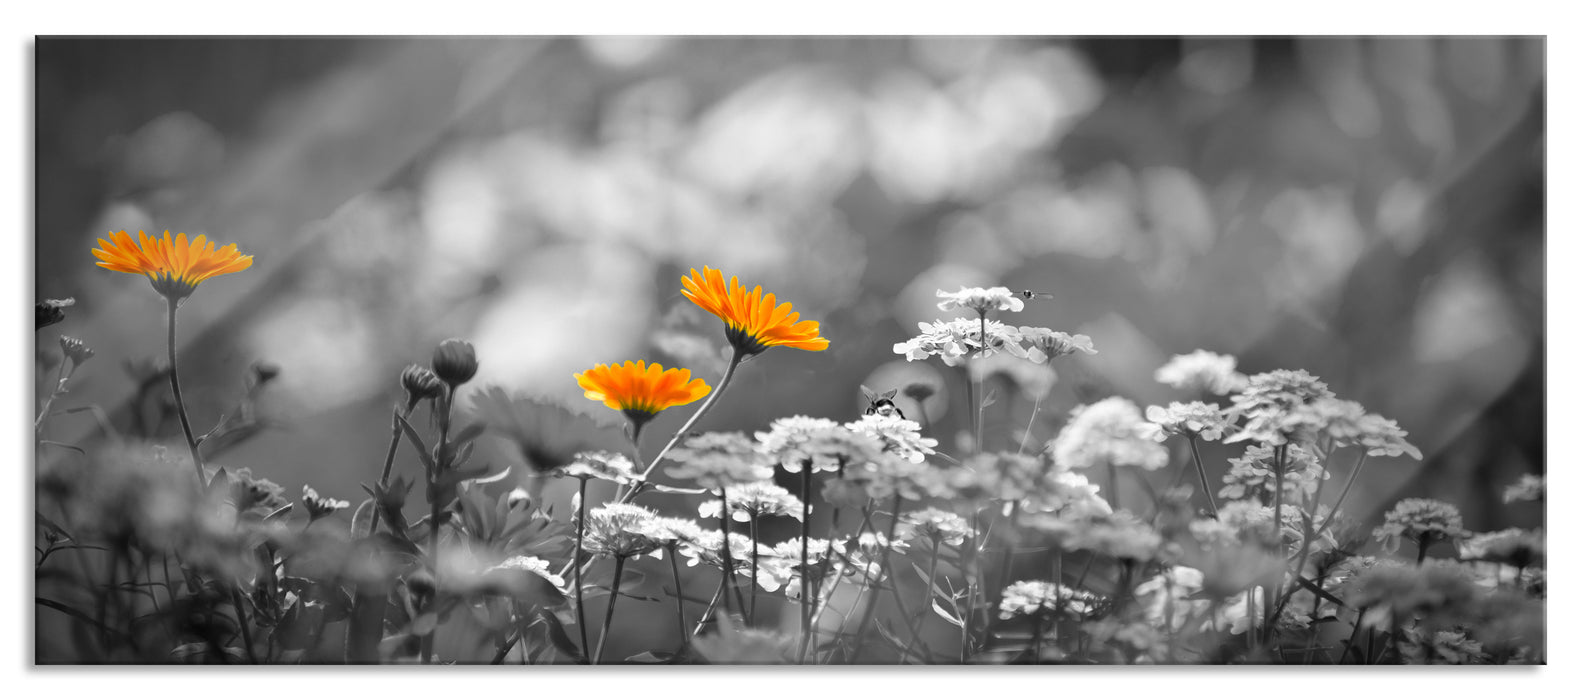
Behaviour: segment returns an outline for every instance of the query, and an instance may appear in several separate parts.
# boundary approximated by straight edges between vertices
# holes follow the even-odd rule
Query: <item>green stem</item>
[[[925,583],[925,602],[924,613],[933,606],[935,579],[937,572],[937,566],[939,559],[940,539],[932,539],[932,543],[928,571],[928,579]],[[921,629],[921,625],[911,630],[912,634],[905,648],[905,654],[910,655],[915,644],[919,640]]]
[[[723,483],[720,488],[721,511],[720,518],[720,526],[722,537],[722,586],[725,591],[724,596],[724,610],[728,618],[731,607],[730,600],[734,571],[729,534],[730,511],[726,489]]]
[[[1213,494],[1196,442],[1196,434],[1188,434],[1189,444],[1197,472],[1200,478],[1200,482],[1204,490],[1204,496],[1208,503],[1211,516],[1217,519],[1218,515],[1217,507],[1214,501]]]
[[[639,482],[620,500],[624,503],[629,502],[643,489],[647,479],[660,463],[664,457],[713,406],[725,391],[739,366],[747,357],[738,349],[733,351],[733,355],[721,380],[699,408],[675,433],[666,444],[655,456],[639,477]]]
[[[67,383],[76,370],[75,362],[69,375],[65,370],[70,358],[63,356],[58,370],[54,387],[44,403],[35,421],[35,436],[41,435],[45,421],[48,416],[53,403],[65,390]]]
[[[586,657],[589,646],[587,634],[582,577],[584,544],[587,505],[586,494],[587,478],[579,477],[578,513],[574,557],[572,564],[574,580],[576,616],[582,653]]]
[[[799,627],[798,658],[799,663],[805,654],[808,641],[811,621],[810,615],[808,562],[809,546],[810,503],[812,472],[812,460],[802,460],[801,486],[802,516],[800,529],[801,549],[801,569],[799,579],[800,586],[799,609],[800,623]]]
[[[974,376],[969,372],[977,388],[975,404],[973,408],[973,413],[976,417],[974,425],[974,447],[976,452],[980,453],[984,452],[982,444],[983,412],[983,386],[980,377]],[[986,330],[986,313],[980,313],[980,346],[976,354],[981,359],[988,349],[988,342]]]
[[[613,618],[614,611],[619,597],[621,581],[626,557],[621,555],[616,555],[614,572],[612,582],[610,598],[597,647],[593,659],[593,664],[597,665],[601,662],[603,652]]]
[[[180,387],[178,373],[176,341],[177,335],[177,316],[178,300],[169,297],[168,306],[167,340],[170,384],[179,419],[200,483],[205,483],[204,464],[197,441],[190,423]]]
[[[1350,491],[1368,455],[1365,450],[1359,456],[1340,494],[1330,512],[1315,531],[1315,533],[1322,533],[1340,511],[1340,506]]]
[[[449,432],[456,386],[448,384],[441,398],[443,405],[439,415],[439,438],[435,453],[435,468],[427,477],[430,506],[429,530],[428,537],[430,569],[435,580],[435,592],[429,606],[437,613],[439,608],[439,583],[440,569],[438,560],[442,513],[446,504],[441,502],[434,486],[451,466],[447,457]],[[420,662],[424,665],[432,663],[438,621],[435,625],[422,639],[420,651],[421,657]]]
[[[379,481],[380,493],[388,487],[388,481],[393,469],[394,459],[398,449],[401,435],[400,421],[393,419],[391,439],[388,445]],[[380,516],[376,499],[370,516],[370,520],[366,537],[371,537],[377,532]],[[410,417],[419,399],[414,397],[409,399],[408,403],[404,411],[398,414],[403,420]]]
[[[675,594],[678,619],[678,632],[680,636],[680,649],[684,649],[688,642],[688,634],[685,615],[685,601],[683,596],[682,581],[679,569],[677,546],[670,546],[667,553],[672,571],[675,588]]]
[[[759,542],[759,528],[758,515],[750,512],[750,533],[752,543],[750,581],[750,602],[748,614],[748,627],[754,626],[756,622],[756,603],[758,595],[758,588],[759,554],[758,550]]]
[[[1042,396],[1036,398],[1033,407],[1026,429],[1019,445],[1018,456],[1020,456],[1024,453],[1026,445],[1033,427],[1041,405]]]

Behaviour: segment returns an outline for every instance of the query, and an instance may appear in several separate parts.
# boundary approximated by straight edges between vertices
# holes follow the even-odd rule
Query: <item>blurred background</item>
[[[687,367],[715,383],[726,358],[720,325],[679,295],[681,274],[708,264],[771,291],[823,326],[828,352],[774,351],[748,365],[700,429],[757,429],[794,412],[848,420],[862,413],[861,384],[880,391],[929,380],[942,391],[925,415],[944,446],[965,424],[960,373],[891,352],[937,312],[935,289],[998,285],[1052,294],[1005,321],[1091,335],[1099,354],[1060,360],[1060,377],[1032,423],[1035,442],[1051,438],[1072,406],[1118,393],[1144,405],[1186,399],[1151,378],[1168,357],[1201,348],[1236,355],[1244,373],[1302,367],[1408,430],[1426,459],[1374,459],[1349,504],[1361,516],[1413,495],[1456,502],[1473,530],[1542,524],[1543,512],[1502,506],[1502,486],[1544,468],[1544,41],[1538,38],[598,38],[249,40],[40,39],[36,46],[36,296],[77,298],[66,322],[38,333],[40,357],[58,356],[57,335],[79,336],[98,351],[61,405],[101,405],[117,430],[179,435],[159,406],[133,406],[137,377],[163,355],[163,303],[141,279],[96,268],[88,251],[109,230],[203,233],[256,255],[252,270],[207,282],[182,308],[183,381],[199,432],[237,404],[254,361],[280,367],[258,406],[272,426],[213,461],[355,502],[380,468],[402,366],[427,360],[436,341],[456,335],[475,342],[483,365],[473,390],[493,383],[613,419],[614,414],[582,398],[570,375],[598,363],[642,359]],[[1012,446],[1026,427],[1032,398],[1002,378],[985,434]],[[85,412],[57,420],[52,438],[79,444],[104,434]],[[644,436],[649,455],[691,412],[663,414]],[[520,465],[522,457],[500,442],[490,461]],[[1212,473],[1238,450],[1213,454]]]

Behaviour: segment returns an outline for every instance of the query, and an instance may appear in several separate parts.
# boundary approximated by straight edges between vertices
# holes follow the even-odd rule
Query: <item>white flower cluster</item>
[[[884,451],[899,456],[912,463],[922,463],[927,455],[933,454],[938,443],[936,439],[922,437],[920,423],[893,415],[875,414],[864,415],[861,419],[844,424],[847,429],[881,441]]]
[[[1199,401],[1189,403],[1173,402],[1166,407],[1149,406],[1145,413],[1149,424],[1146,428],[1150,438],[1163,443],[1169,435],[1189,435],[1209,441],[1217,441],[1232,427],[1225,413],[1218,406]]]
[[[1392,552],[1398,549],[1401,538],[1414,541],[1422,537],[1451,539],[1465,536],[1461,514],[1455,506],[1446,502],[1432,499],[1410,498],[1398,502],[1384,517],[1384,524],[1374,531],[1375,537],[1384,543],[1385,549]]]
[[[785,489],[771,482],[765,481],[731,486],[726,491],[726,499],[730,505],[733,521],[748,522],[756,518],[768,516],[790,516],[800,521],[803,516],[803,502]],[[720,518],[722,505],[719,498],[709,498],[699,505],[699,516],[706,518]]]
[[[957,292],[936,291],[936,296],[941,299],[937,307],[942,311],[949,311],[957,309],[968,309],[983,317],[993,310],[1020,312],[1024,307],[1024,302],[1005,287],[980,288],[976,287],[970,288],[964,286]]]
[[[1082,616],[1091,613],[1097,598],[1091,594],[1047,581],[1026,580],[1013,583],[1003,590],[999,613],[1000,620],[1008,620],[1018,616],[1036,617],[1064,613],[1075,616]]]
[[[1126,398],[1112,397],[1073,409],[1067,423],[1048,447],[1057,465],[1064,469],[1082,469],[1132,466],[1152,471],[1164,467],[1168,460],[1168,451],[1149,436],[1150,430],[1137,406]]]
[[[1226,395],[1243,389],[1247,385],[1248,377],[1236,371],[1237,358],[1200,349],[1188,354],[1175,356],[1154,373],[1155,380],[1178,389],[1193,391],[1205,391],[1220,395]]]

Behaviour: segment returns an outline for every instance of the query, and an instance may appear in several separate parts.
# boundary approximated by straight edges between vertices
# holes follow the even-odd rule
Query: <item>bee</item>
[[[868,415],[894,416],[903,419],[907,418],[892,399],[898,394],[898,389],[892,389],[881,394],[876,394],[865,385],[860,387],[863,394],[869,404],[863,414]]]
[[[1030,300],[1035,298],[1050,299],[1055,298],[1055,295],[1051,293],[1040,293],[1029,290],[1024,290],[1018,293],[1018,295],[1025,299]]]

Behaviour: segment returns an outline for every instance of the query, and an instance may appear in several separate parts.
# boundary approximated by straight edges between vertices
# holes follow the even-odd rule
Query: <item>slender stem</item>
[[[758,595],[758,588],[759,554],[758,550],[759,542],[759,522],[757,513],[749,513],[750,519],[750,534],[752,543],[750,581],[749,587],[751,592],[748,616],[748,626],[754,626],[756,621],[756,603]]]
[[[448,440],[456,386],[448,385],[441,397],[443,407],[439,414],[439,438],[435,453],[436,460],[433,472],[427,475],[430,512],[428,540],[429,548],[430,569],[436,581],[435,593],[430,603],[431,608],[437,613],[439,605],[439,543],[441,528],[441,516],[446,504],[436,497],[437,491],[434,486],[450,466],[447,456],[449,449]],[[431,663],[438,624],[436,620],[435,629],[431,629],[422,639],[420,650],[420,662],[425,665]]]
[[[730,609],[730,598],[734,571],[729,534],[730,511],[726,487],[722,484],[720,488],[721,511],[720,518],[720,526],[722,537],[722,586],[725,590],[724,599],[724,609],[728,617]]]
[[[67,364],[71,362],[70,358],[63,356],[58,370],[54,387],[44,403],[35,421],[35,435],[41,435],[45,420],[48,416],[53,403],[65,390],[67,383],[76,370],[76,365],[72,362],[72,369],[69,375],[66,371]]]
[[[237,620],[246,654],[249,662],[256,665],[258,661],[253,646],[249,623],[245,612],[243,600],[239,586],[233,585],[231,589],[232,603],[236,611]]]
[[[898,527],[903,499],[902,494],[898,492],[893,496],[891,518],[884,542],[878,542],[877,533],[875,539],[880,546],[880,569],[874,581],[883,581],[890,568],[889,552],[895,541],[895,534]],[[858,627],[856,648],[860,651],[864,646],[864,642],[878,606],[877,594],[870,598]],[[895,599],[904,618],[911,617],[897,593]],[[896,589],[896,580],[892,573],[890,584],[891,589]]]
[[[1417,545],[1418,549],[1417,554],[1416,563],[1419,567],[1424,563],[1429,549],[1431,534],[1426,532],[1419,535],[1417,541]]]
[[[700,617],[692,633],[694,637],[702,632],[703,627],[713,614],[722,598],[725,591],[723,580],[721,584],[716,591]]]
[[[1013,502],[1009,520],[1010,527],[1006,527],[1006,550],[1002,559],[997,582],[997,590],[994,604],[990,606],[990,610],[997,610],[1003,598],[1003,591],[1009,585],[1014,553],[1017,542],[1015,536],[1017,532],[1014,527],[1020,507],[1020,500]]]
[[[1209,508],[1212,517],[1217,519],[1218,515],[1217,507],[1214,501],[1213,494],[1196,442],[1196,435],[1188,433],[1188,439],[1191,452]]]
[[[933,606],[935,579],[939,558],[940,540],[932,537],[932,541],[928,571],[928,578],[925,582],[925,612]],[[905,648],[905,654],[909,656],[914,645],[920,638],[921,624],[911,630],[912,634]]]
[[[981,377],[969,373],[977,387],[975,404],[972,410],[976,418],[974,425],[974,447],[976,452],[982,453],[983,406],[984,401]],[[980,358],[985,354],[988,347],[988,342],[986,330],[986,313],[980,312],[980,346],[976,354]]]
[[[1341,504],[1349,493],[1368,455],[1364,450],[1359,456],[1340,494],[1330,512],[1315,531],[1315,533],[1322,533],[1329,525],[1334,518],[1339,512]]]
[[[601,661],[604,648],[607,640],[615,609],[620,593],[620,586],[626,557],[622,555],[616,555],[610,598],[597,647],[593,659],[593,664],[598,665]]]
[[[680,648],[684,649],[688,641],[688,634],[685,615],[685,602],[683,596],[681,576],[679,570],[678,555],[676,546],[670,546],[667,553],[672,571],[675,588],[675,595],[678,620],[678,633],[680,637]]]
[[[1032,429],[1040,409],[1042,396],[1035,398],[1032,411],[1026,429],[1019,445],[1018,456],[1023,454]]]
[[[1112,508],[1118,511],[1122,509],[1119,489],[1118,468],[1112,463],[1108,463],[1108,483]]]
[[[808,572],[810,504],[812,473],[812,460],[803,460],[802,466],[800,495],[802,503],[802,515],[800,531],[801,547],[801,559],[799,609],[800,623],[799,627],[798,660],[802,659],[807,646],[811,622],[809,610],[809,579]]]
[[[380,492],[387,488],[390,475],[393,469],[394,459],[398,449],[401,433],[400,421],[393,418],[392,423],[392,433],[388,446],[379,481]],[[366,537],[371,537],[377,532],[380,518],[377,501],[370,515],[370,520]],[[399,413],[402,419],[409,418],[420,399],[413,397],[408,400],[404,411]]]
[[[582,580],[584,541],[586,526],[586,513],[587,509],[586,488],[588,480],[586,477],[579,477],[578,513],[574,557],[572,564],[574,580],[576,616],[582,652],[585,657],[589,648],[588,641]]]
[[[179,419],[200,483],[205,481],[204,464],[197,440],[192,429],[180,388],[176,349],[178,300],[169,297],[168,306],[167,340],[170,384]]]
[[[715,404],[720,396],[724,393],[739,366],[747,357],[738,348],[734,353],[721,380],[699,408],[675,433],[666,444],[655,456],[639,477],[639,483],[635,486],[620,500],[624,503],[631,501],[642,489],[647,479],[668,452]]]

